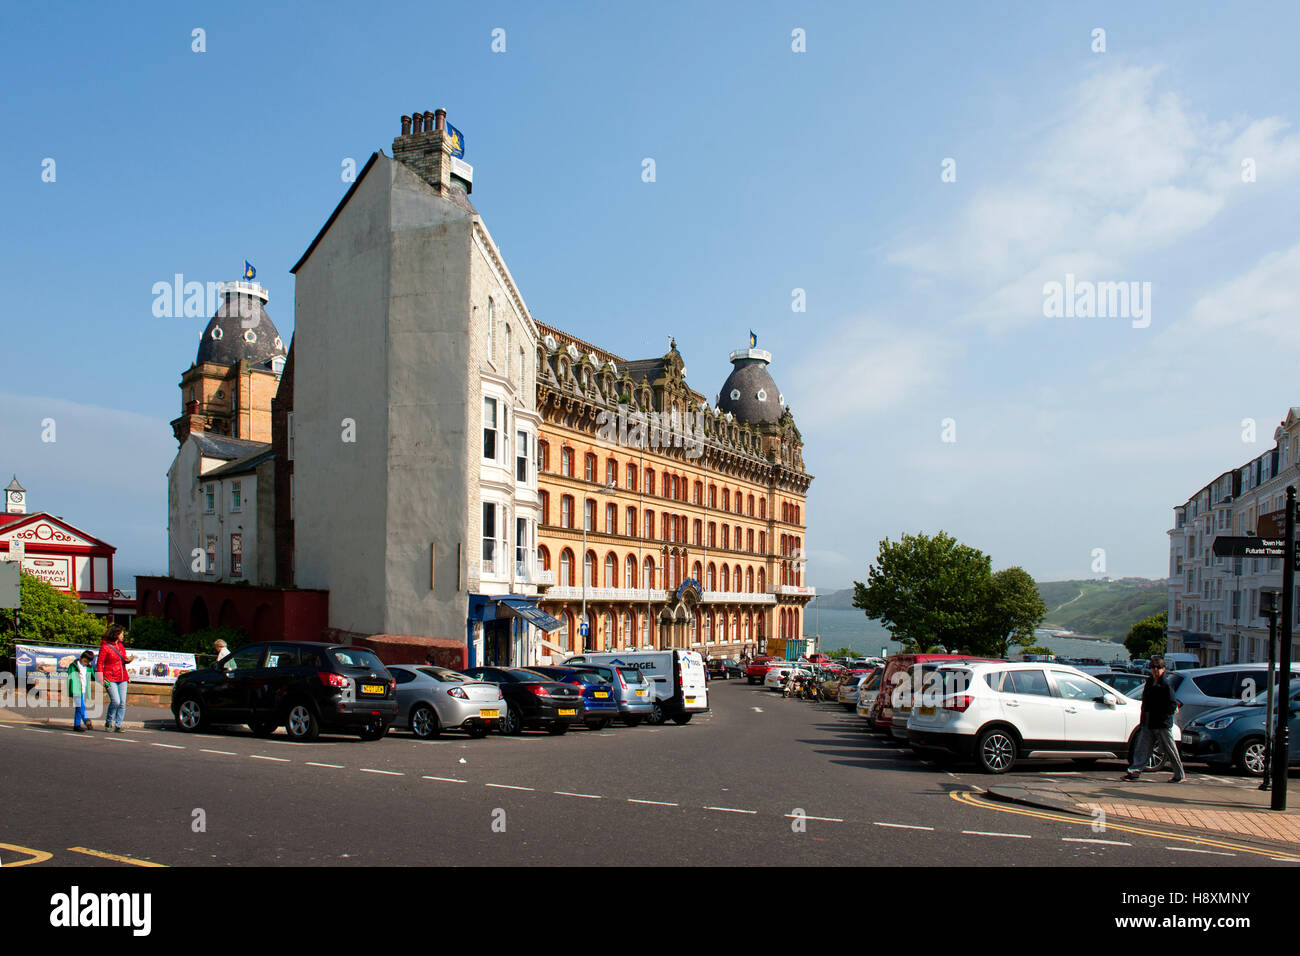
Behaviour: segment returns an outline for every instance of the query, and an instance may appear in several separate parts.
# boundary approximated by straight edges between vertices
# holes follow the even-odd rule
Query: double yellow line
[[[1122,832],[1165,839],[1292,862],[1300,862],[1300,856],[1293,852],[1278,850],[1268,850],[1213,838],[1188,836],[1130,825],[1112,823],[1108,818],[1104,826],[1104,833]],[[978,791],[954,791],[949,794],[957,802],[982,809],[1014,814],[1055,822],[1091,827],[1094,821],[1073,815],[1021,807],[1015,807],[980,799]]]

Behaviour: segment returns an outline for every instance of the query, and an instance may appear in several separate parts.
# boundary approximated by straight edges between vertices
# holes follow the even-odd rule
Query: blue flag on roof
[[[256,274],[255,268],[246,260],[243,276],[244,279],[251,280],[255,278]]]
[[[753,330],[750,330],[749,335],[749,342],[750,348],[755,348],[757,343],[757,337]]]
[[[447,135],[451,148],[451,156],[459,158],[463,158],[464,154],[464,142],[462,133],[453,126],[447,124]]]

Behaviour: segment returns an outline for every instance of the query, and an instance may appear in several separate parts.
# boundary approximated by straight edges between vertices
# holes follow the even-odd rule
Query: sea
[[[824,650],[847,646],[862,656],[887,656],[901,651],[901,644],[891,639],[889,632],[877,621],[866,618],[862,611],[857,609],[816,609],[815,605],[807,609],[804,628],[805,635],[820,634],[820,647]],[[1095,658],[1107,662],[1115,661],[1128,662],[1129,656],[1124,644],[1104,639],[1082,637],[1058,630],[1041,628],[1035,630],[1036,642],[1058,656],[1069,658]],[[1018,653],[1013,649],[1010,656],[1017,657]]]

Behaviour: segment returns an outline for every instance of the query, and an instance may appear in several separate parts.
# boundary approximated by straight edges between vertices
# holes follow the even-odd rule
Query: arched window
[[[595,454],[589,453],[584,454],[584,477],[586,481],[593,482],[597,480],[596,470],[597,466],[597,459]]]
[[[709,522],[708,527],[708,547],[712,548],[716,548],[716,526],[714,522]]]
[[[757,581],[759,593],[766,593],[766,584],[765,569],[760,567],[758,570]]]
[[[620,647],[625,647],[634,640],[633,623],[633,619],[629,612],[622,612],[620,620],[620,632],[615,641],[615,646]]]
[[[606,484],[612,487],[617,485],[618,475],[618,465],[615,459],[609,458],[606,463]]]
[[[605,612],[603,616],[603,647],[607,650],[611,649],[614,645],[615,641],[614,626],[614,618],[611,612]]]
[[[747,497],[747,512],[749,516],[753,516],[755,509],[755,500],[754,495],[750,494]]]
[[[561,503],[560,526],[568,528],[573,528],[573,507],[574,501],[572,496],[568,495],[563,495],[561,499]]]
[[[730,506],[730,493],[729,489],[724,488],[722,494],[722,506],[723,510],[729,510]]]
[[[760,496],[759,501],[759,517],[765,519],[766,517],[766,496]]]
[[[549,472],[551,468],[550,463],[550,454],[549,443],[543,439],[538,442],[539,464],[542,471]]]
[[[619,586],[618,581],[618,565],[616,557],[613,552],[609,552],[605,559],[605,586],[611,588],[615,588]]]
[[[596,503],[594,499],[587,498],[584,502],[584,529],[590,532],[597,530],[596,525],[596,512],[595,514]]]
[[[693,523],[693,534],[692,543],[699,547],[702,543],[701,539],[702,535],[702,523],[700,519],[695,519]]]
[[[566,548],[562,550],[560,557],[560,582],[562,586],[567,586],[572,587],[574,583],[573,570],[573,554],[570,549]]]
[[[637,512],[635,507],[629,506],[626,509],[625,535],[630,536],[636,536],[637,532]]]
[[[587,551],[584,561],[584,582],[586,587],[590,588],[595,586],[596,581],[595,579],[597,558],[594,552]]]
[[[636,490],[637,486],[637,466],[628,462],[626,466],[626,487],[630,490]]]
[[[754,534],[753,529],[746,529],[746,548],[751,554],[754,550]]]
[[[697,582],[701,582],[701,572],[702,570],[700,562],[693,563],[691,577]]]
[[[538,559],[542,570],[549,570],[551,566],[549,550],[543,545],[538,547]]]
[[[628,555],[626,562],[626,575],[627,587],[634,588],[637,586],[637,565],[636,558],[632,555]]]
[[[740,567],[738,564],[733,567],[733,579],[735,591],[739,592],[741,590],[742,582],[742,572]]]
[[[651,495],[655,494],[655,473],[653,469],[646,468],[645,473],[645,492]]]
[[[644,536],[648,538],[655,538],[655,516],[653,511],[647,509],[645,513],[645,525]]]
[[[722,525],[722,549],[730,549],[730,527],[726,525]]]
[[[766,536],[764,531],[760,531],[759,533],[758,550],[760,554],[767,554]]]
[[[549,498],[549,492],[542,490],[539,493],[539,500],[541,516],[541,523],[544,525],[550,525]]]
[[[734,509],[736,514],[743,514],[743,496],[741,491],[738,487],[735,492],[733,500],[734,502]]]
[[[561,448],[561,475],[572,477],[573,474],[573,457],[574,453],[573,448]]]
[[[697,480],[694,484],[694,503],[698,505],[702,504],[703,492],[703,483]]]
[[[561,625],[558,634],[558,645],[563,648],[570,651],[573,650],[571,642],[571,637],[573,630],[573,616],[571,612],[565,611],[558,617]]]
[[[644,560],[643,571],[643,587],[650,589],[654,588],[655,568],[655,564],[652,557],[647,556]]]
[[[724,593],[730,590],[730,570],[729,566],[723,565],[721,573],[721,589]]]
[[[719,616],[719,642],[726,642],[728,638],[727,617],[726,613],[722,612]]]
[[[704,640],[707,644],[712,641],[715,615],[713,611],[709,611],[704,617],[703,622]]]
[[[707,576],[705,589],[711,591],[716,590],[716,567],[714,563],[710,562],[707,566]]]
[[[754,580],[753,567],[746,568],[745,577],[745,591],[748,592],[753,593],[754,589]]]
[[[710,483],[708,491],[708,504],[712,509],[717,507],[717,487],[711,484]]]
[[[613,534],[617,533],[617,506],[612,503],[606,505],[606,513],[605,518],[606,524],[605,529],[606,533]]]

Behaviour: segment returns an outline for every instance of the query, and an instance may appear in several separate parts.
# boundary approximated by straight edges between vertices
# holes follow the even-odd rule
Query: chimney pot
[[[426,111],[424,114],[424,126],[426,132],[431,132],[435,130],[435,114],[431,111]]]
[[[445,131],[446,111],[440,108],[434,112],[437,131]]]
[[[402,135],[408,135],[411,133],[412,119],[409,115],[403,115],[401,118],[401,131]]]
[[[417,134],[422,132],[423,124],[423,114],[419,112],[412,113],[412,119],[413,125],[412,132]]]

